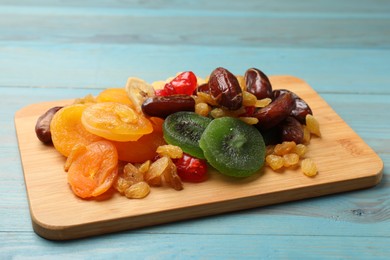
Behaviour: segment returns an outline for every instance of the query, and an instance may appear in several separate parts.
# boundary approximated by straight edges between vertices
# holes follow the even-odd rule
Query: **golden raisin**
[[[321,137],[320,127],[319,123],[316,119],[315,117],[310,114],[307,114],[306,117],[306,125],[308,129],[310,132],[311,133],[319,137]]]
[[[296,143],[292,141],[284,141],[283,143],[279,144],[276,145],[274,149],[274,153],[277,155],[282,155],[280,156],[290,153],[296,147]]]
[[[299,154],[297,155],[301,158],[304,157],[307,151],[307,146],[306,146],[303,144],[300,144],[296,145],[295,149],[293,149],[293,152],[297,154]]]
[[[268,98],[263,98],[265,99],[258,100],[256,101],[255,106],[256,107],[260,108],[265,107],[271,103],[272,101],[272,99]]]
[[[316,175],[317,175],[318,172],[317,167],[315,163],[312,159],[308,158],[301,161],[301,169],[303,173],[307,176],[312,177]]]
[[[196,113],[203,116],[208,116],[209,112],[210,114],[211,108],[207,103],[202,102],[195,104],[195,113]]]
[[[246,91],[244,91],[242,92],[243,98],[243,104],[241,105],[246,106],[255,106],[257,102],[257,97],[251,93]]]
[[[160,157],[167,156],[167,157],[177,159],[183,157],[183,151],[179,146],[171,145],[167,144],[169,145],[162,145],[157,148],[157,153]]]
[[[142,181],[137,183],[136,183],[127,188],[124,193],[127,198],[132,199],[141,199],[147,196],[150,192],[150,187],[146,182]]]
[[[271,154],[266,156],[266,162],[268,166],[275,170],[281,169],[284,165],[284,161],[282,157],[280,156]]]
[[[239,119],[249,125],[254,125],[258,123],[260,121],[257,118],[253,117],[239,117]]]
[[[294,153],[289,153],[284,155],[283,154],[284,166],[285,167],[290,167],[298,165],[299,161],[299,159],[300,159],[298,155]]]

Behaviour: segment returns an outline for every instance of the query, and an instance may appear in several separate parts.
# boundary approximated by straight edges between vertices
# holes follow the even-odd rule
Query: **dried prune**
[[[242,95],[242,90],[236,77],[230,72],[224,68],[218,66],[210,75],[209,84],[209,88],[211,96],[216,100],[219,105],[230,110],[234,110],[239,109],[242,105],[243,98]]]

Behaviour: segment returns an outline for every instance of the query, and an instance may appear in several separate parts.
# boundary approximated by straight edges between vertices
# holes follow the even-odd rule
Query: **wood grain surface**
[[[117,194],[112,195],[108,198],[93,200],[82,200],[75,197],[68,186],[63,166],[65,158],[56,152],[54,148],[40,143],[35,136],[34,128],[37,118],[48,109],[54,106],[70,104],[73,100],[48,102],[29,105],[16,113],[15,122],[33,226],[36,233],[48,239],[61,240],[77,238],[136,228],[163,223],[239,210],[358,189],[371,187],[379,183],[382,176],[383,163],[380,158],[334,111],[314,90],[301,79],[291,76],[274,76],[270,78],[274,89],[286,88],[294,92],[308,102],[321,125],[322,137],[312,139],[307,156],[314,159],[319,169],[319,175],[313,178],[306,177],[297,169],[290,169],[276,173],[267,168],[249,178],[241,180],[226,178],[215,172],[211,173],[211,178],[206,182],[199,184],[185,184],[184,190],[179,192],[168,188],[153,188],[151,193],[147,198],[140,200],[129,200]]]

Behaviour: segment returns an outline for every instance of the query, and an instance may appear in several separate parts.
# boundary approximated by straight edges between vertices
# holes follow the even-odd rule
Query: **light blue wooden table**
[[[193,1],[98,1],[0,0],[0,7],[0,220],[0,259],[24,259],[79,258],[104,259],[129,257],[136,259],[234,259],[245,258],[270,259],[390,259],[390,173],[388,167],[390,160],[390,1],[383,0],[247,1],[211,1],[207,0]],[[223,66],[238,74],[250,67],[258,67],[269,75],[290,74],[306,80],[336,111],[381,157],[385,164],[383,181],[374,188],[191,220],[67,242],[52,242],[37,236],[32,229],[25,187],[13,121],[15,111],[29,104],[44,101],[79,97],[108,87],[123,86],[128,76],[138,76],[150,82],[167,78],[179,71],[191,70],[200,75],[208,75],[216,66]]]

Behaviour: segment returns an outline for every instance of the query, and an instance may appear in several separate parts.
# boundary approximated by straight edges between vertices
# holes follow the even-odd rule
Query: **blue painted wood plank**
[[[0,43],[0,52],[2,56],[0,63],[0,70],[3,74],[0,78],[0,92],[2,87],[8,86],[86,88],[102,88],[124,85],[128,77],[133,76],[139,77],[151,82],[167,78],[182,70],[192,70],[197,74],[203,77],[207,76],[215,67],[222,66],[227,68],[236,74],[243,74],[248,67],[256,67],[263,70],[267,75],[293,75],[304,79],[317,91],[321,93],[371,93],[375,94],[390,93],[388,85],[390,81],[387,65],[390,55],[390,50],[332,49],[288,48],[275,49],[271,48],[234,47],[169,46],[151,45],[114,45],[84,44],[80,45],[66,44],[55,45],[42,43],[32,44],[15,43],[11,46]]]
[[[135,257],[143,259],[275,259],[388,259],[390,252],[388,245],[390,238],[376,237],[353,237],[346,235],[341,239],[330,236],[325,237],[315,236],[308,238],[304,236],[274,236],[270,238],[268,235],[211,235],[206,238],[202,235],[184,234],[180,235],[142,234],[124,233],[107,236],[101,238],[57,243],[34,238],[31,233],[0,233],[1,240],[6,241],[0,254],[6,258],[29,258],[46,259],[50,258],[63,259],[75,258],[102,259],[131,258]],[[17,248],[12,246],[18,244]]]
[[[31,14],[3,13],[0,17],[0,22],[2,34],[0,40],[7,42],[49,42],[57,44],[68,43],[79,44],[83,43],[120,44],[150,44],[157,43],[165,45],[237,46],[288,47],[292,44],[297,47],[336,48],[377,48],[390,49],[390,41],[386,34],[390,25],[390,20],[389,16],[359,19],[355,18],[346,19],[345,17],[328,19],[324,18],[296,17],[262,17],[244,16],[238,17],[212,16],[178,16],[174,17],[156,16],[120,15],[88,15],[88,10],[84,13],[63,15],[59,13],[51,14],[52,10],[46,10],[47,15]]]

